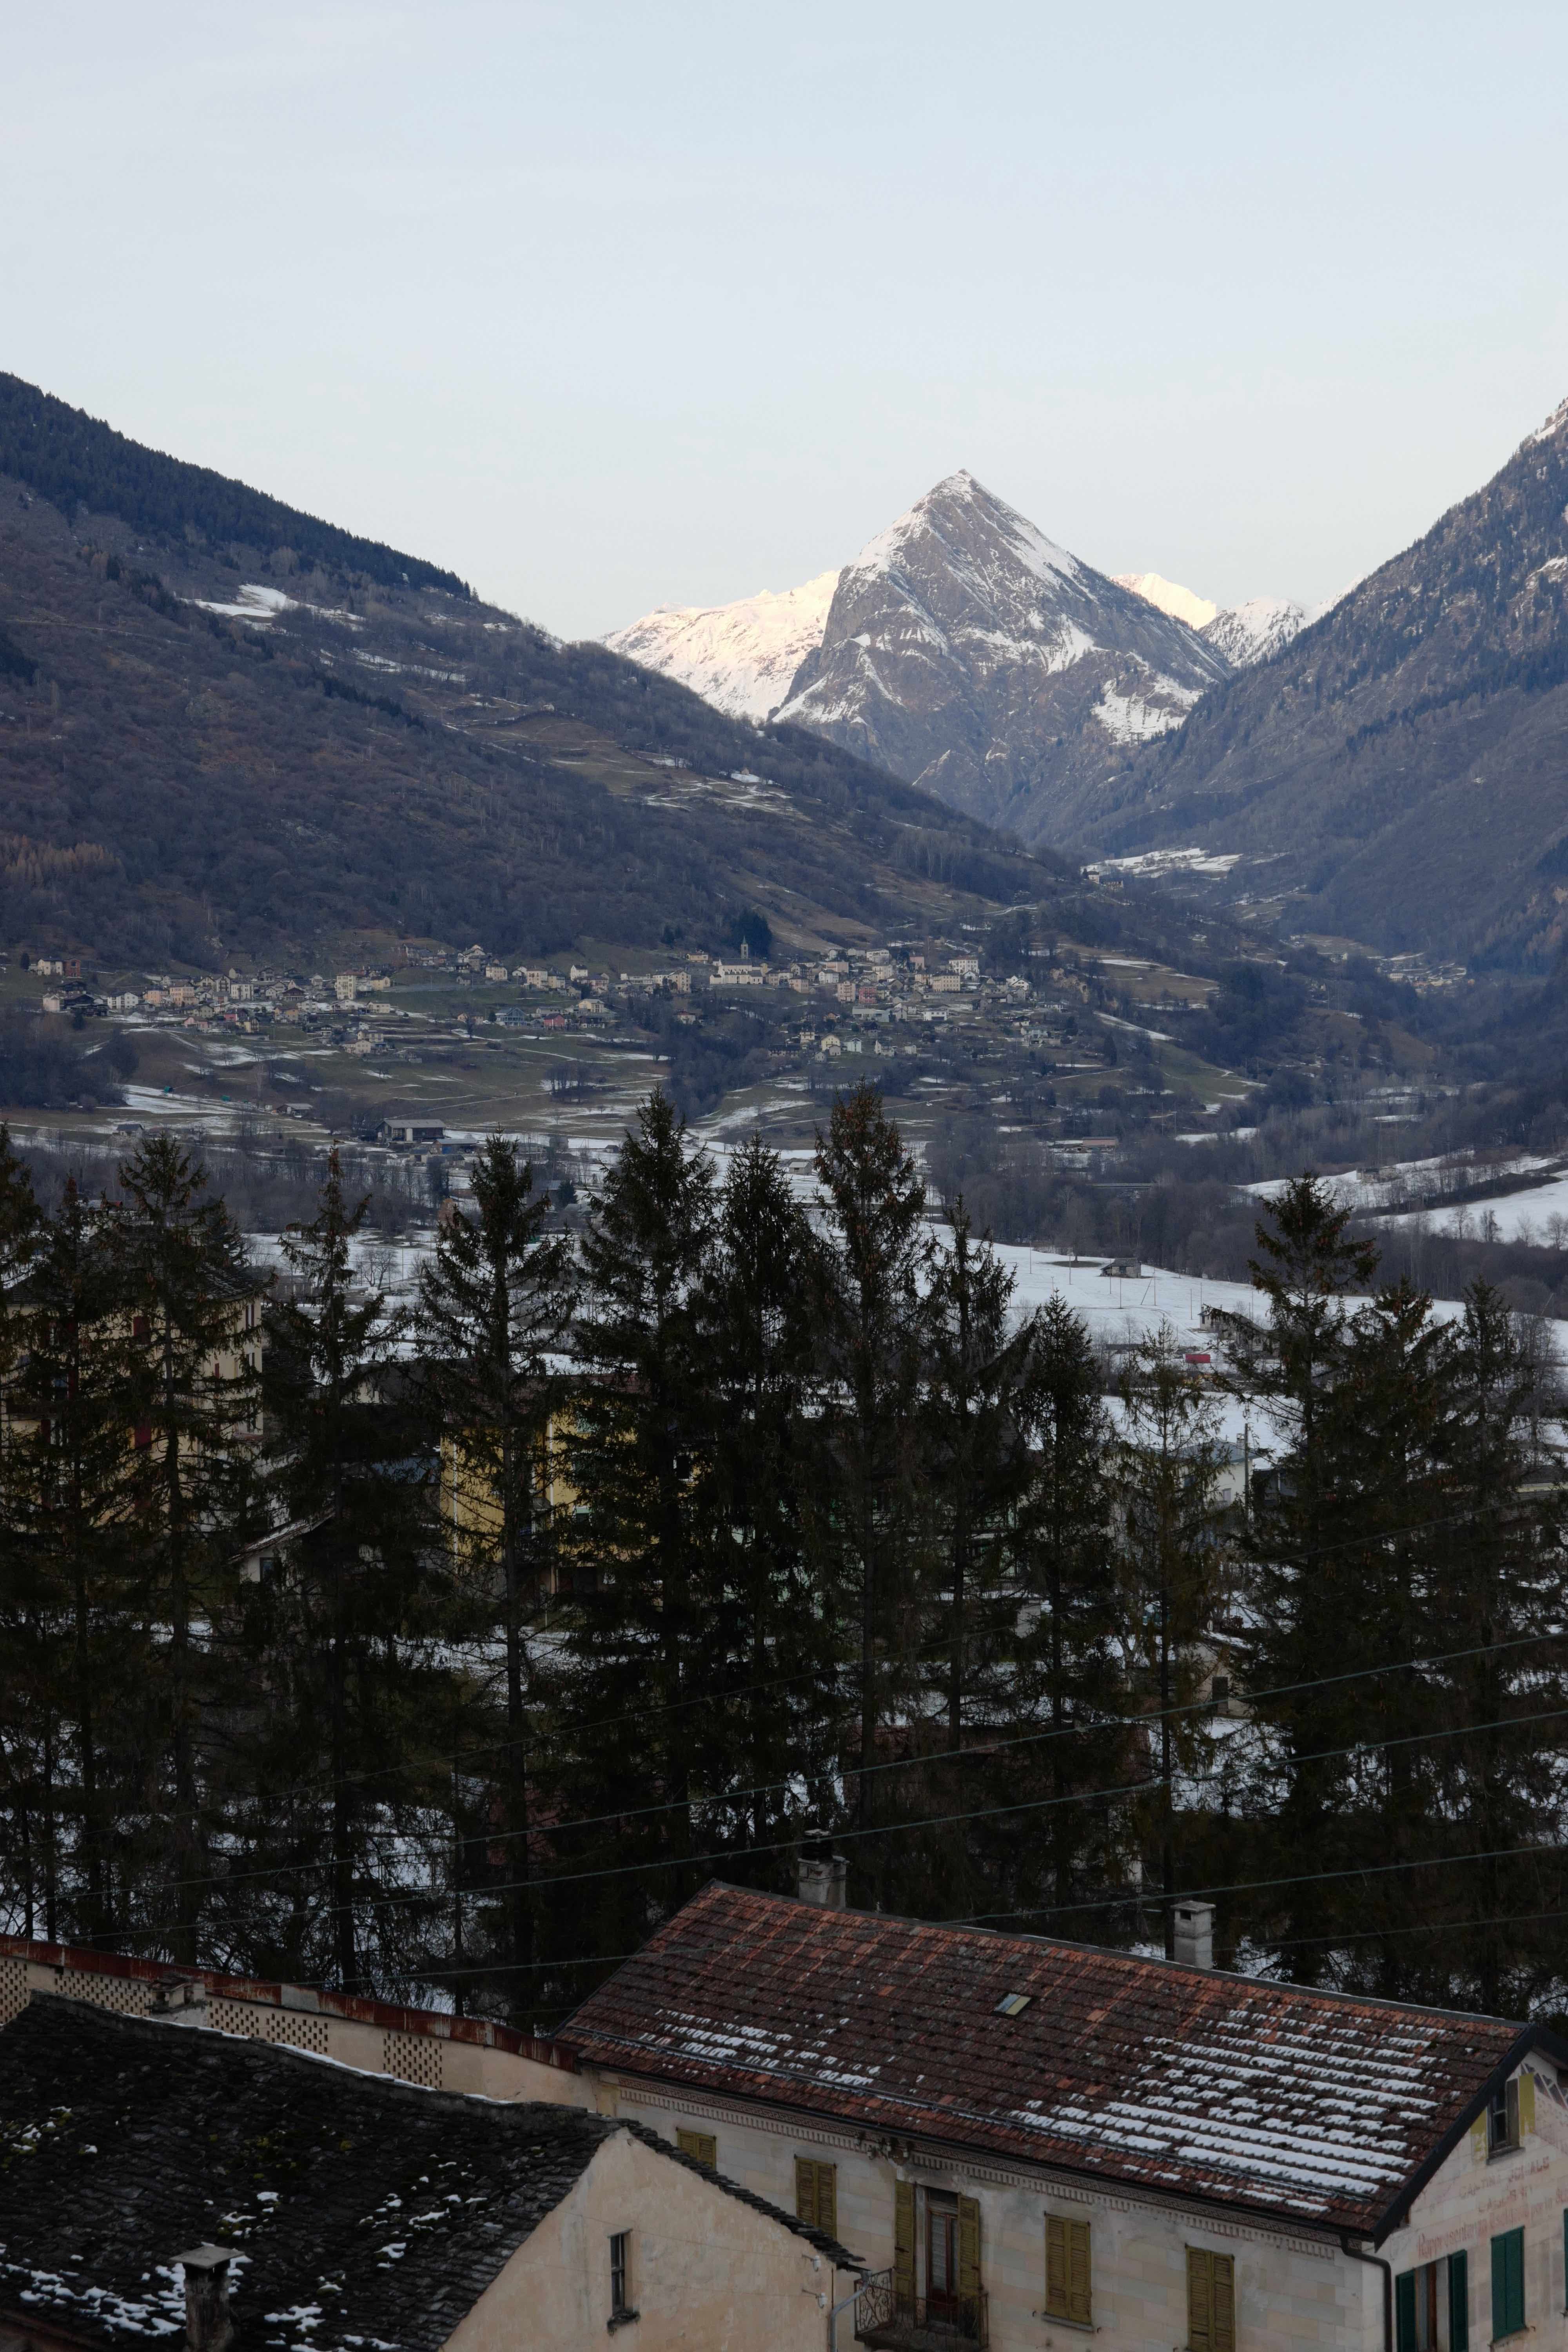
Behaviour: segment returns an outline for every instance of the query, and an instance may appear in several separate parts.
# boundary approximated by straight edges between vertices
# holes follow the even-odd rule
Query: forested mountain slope
[[[1552,963],[1568,937],[1568,403],[1564,403],[1487,486],[1448,511],[1420,541],[1374,572],[1273,658],[1214,689],[1174,736],[1131,754],[1082,834],[1113,851],[1194,843],[1242,857],[1230,880],[1241,892],[1293,891],[1292,926],[1342,931],[1373,944],[1529,969]]]
[[[802,729],[754,729],[598,646],[570,646],[472,598],[455,575],[338,532],[212,475],[147,452],[11,380],[2,388],[0,427],[15,473],[0,473],[0,941],[163,961],[320,948],[355,930],[427,935],[521,953],[557,951],[577,940],[721,945],[748,905],[765,909],[783,945],[957,919],[983,901],[1037,899],[1068,877]]]

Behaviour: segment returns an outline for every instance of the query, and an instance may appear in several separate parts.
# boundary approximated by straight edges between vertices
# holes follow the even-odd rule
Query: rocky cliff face
[[[1203,692],[1230,674],[1226,657],[1188,626],[1059,548],[964,471],[947,478],[867,546],[838,577],[820,646],[805,658],[779,718],[797,721],[1028,842],[1073,842],[1131,747],[1178,727]]]

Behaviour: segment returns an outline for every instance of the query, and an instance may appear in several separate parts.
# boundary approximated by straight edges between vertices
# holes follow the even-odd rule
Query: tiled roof
[[[808,1906],[786,1898],[711,1884],[580,2008],[561,2035],[584,2059],[611,2068],[811,2111],[885,2135],[931,2139],[1323,2227],[1377,2235],[1498,2071],[1524,2047],[1531,2031],[1500,2021],[1363,2000],[1068,1944]],[[1019,2015],[996,2013],[1006,1994],[1029,1997]]]
[[[266,2352],[437,2352],[516,2250],[570,2191],[605,2139],[628,2128],[674,2163],[691,2163],[646,2128],[564,2105],[489,2100],[429,2092],[253,2041],[199,2029],[113,2017],[86,2004],[39,1996],[0,2035],[0,2306],[99,2346],[184,2331],[184,2296],[170,2257],[204,2239],[237,2250],[230,2291],[239,2342]],[[721,2179],[714,2184],[847,2263],[842,2247]]]

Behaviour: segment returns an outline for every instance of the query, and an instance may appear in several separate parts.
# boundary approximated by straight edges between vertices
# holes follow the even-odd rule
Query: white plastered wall
[[[887,2152],[850,2130],[816,2127],[787,2112],[742,2105],[596,2073],[596,2102],[602,2113],[633,2116],[672,2141],[680,2126],[714,2134],[719,2170],[768,2200],[793,2210],[796,2155],[837,2163],[838,2240],[878,2270],[891,2266],[895,2179],[977,2199],[982,2215],[982,2278],[988,2299],[991,2352],[1083,2352],[1086,2332],[1045,2315],[1045,2221],[1048,2214],[1090,2222],[1093,2334],[1121,2352],[1169,2352],[1186,2344],[1186,2248],[1193,2245],[1235,2259],[1238,2352],[1383,2352],[1382,2273],[1345,2254],[1333,2239],[1237,2223],[1159,2202],[1062,2182],[998,2163],[952,2164],[934,2150]],[[847,2320],[840,2322],[841,2346],[852,2340]]]
[[[752,2209],[688,2167],[671,2161],[625,2131],[605,2141],[570,2194],[521,2246],[447,2340],[448,2352],[583,2352],[583,2347],[618,2340],[610,2330],[610,2237],[623,2231],[631,2234],[628,2286],[637,2318],[621,2335],[631,2352],[824,2352],[830,2300],[848,2288],[826,2259],[784,2224]]]
[[[1396,2274],[1463,2251],[1468,2254],[1471,2348],[1476,2352],[1491,2344],[1491,2240],[1516,2228],[1524,2229],[1526,2335],[1507,2340],[1534,2347],[1568,2346],[1564,2272],[1564,2215],[1568,2209],[1568,2103],[1551,2063],[1535,2056],[1517,2071],[1531,2080],[1522,2099],[1521,2145],[1511,2151],[1489,2154],[1484,2119],[1459,2143],[1413,2203],[1408,2226],[1394,2232],[1379,2249]]]

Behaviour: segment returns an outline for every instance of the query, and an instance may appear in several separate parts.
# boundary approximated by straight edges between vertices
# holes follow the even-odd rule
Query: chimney
[[[1214,1968],[1213,1947],[1214,1905],[1208,1901],[1182,1899],[1173,1906],[1173,1957],[1179,1963],[1205,1969]]]
[[[231,2250],[205,2242],[173,2258],[184,2266],[185,2303],[185,2337],[187,2352],[227,2352],[235,2336],[228,2298]]]
[[[173,1979],[160,1984],[154,1993],[149,2012],[150,2019],[183,2026],[204,2027],[208,2023],[207,1991],[204,1981]]]
[[[847,1859],[833,1852],[831,1837],[816,1833],[803,1840],[797,1867],[797,1895],[802,1903],[840,1912],[846,1907]]]

